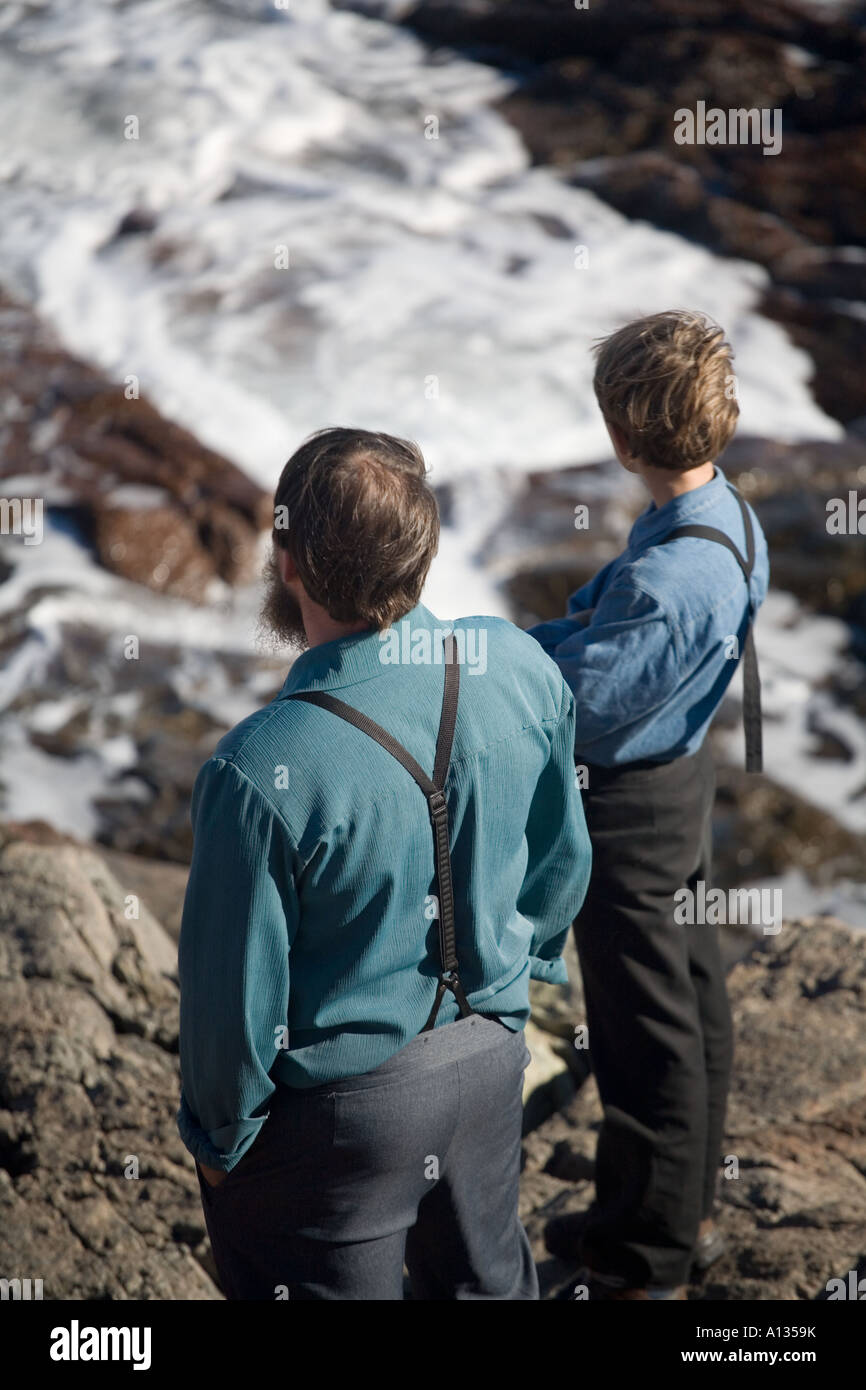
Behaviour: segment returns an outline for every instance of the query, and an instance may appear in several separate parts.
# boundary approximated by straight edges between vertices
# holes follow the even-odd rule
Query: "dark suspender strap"
[[[431,780],[407,750],[384,729],[360,711],[327,693],[318,691],[292,693],[288,698],[298,699],[328,710],[359,729],[383,747],[407,770],[428,798],[435,792],[436,788]]]
[[[763,772],[762,739],[762,720],[760,682],[756,650],[754,640],[752,619],[749,624],[744,647],[743,670],[743,712],[746,746],[746,770],[750,772]],[[746,558],[747,566],[746,581],[748,585],[754,567],[755,553],[755,543],[753,527],[747,506],[739,491],[729,484],[730,489],[738,502],[743,522],[747,554]]]
[[[750,624],[746,637],[744,649],[743,680],[743,714],[746,744],[746,772],[763,772],[762,735],[762,716],[759,672],[752,625]]]
[[[459,690],[459,662],[456,640],[451,633],[444,643],[445,675],[443,698],[434,764],[433,783],[438,790],[443,790],[449,766],[455,728]]]
[[[438,931],[441,970],[434,1004],[422,1032],[432,1029],[446,990],[450,989],[457,1000],[462,1018],[472,1014],[457,973],[456,939],[448,812],[444,791],[453,742],[459,693],[459,663],[456,639],[452,632],[444,641],[445,679],[442,708],[437,740],[433,778],[429,777],[408,751],[383,728],[358,710],[325,692],[295,692],[288,696],[323,708],[352,724],[379,744],[408,771],[427,799],[433,834],[434,858],[439,904]]]
[[[729,484],[730,490],[735,497],[739,505],[743,522],[747,552],[748,578],[750,578],[754,566],[755,552],[755,546],[753,529],[747,506],[738,490]]]
[[[676,529],[663,538],[662,544],[681,537],[695,537],[717,542],[723,545],[733,554],[739,565],[744,577],[748,583],[751,571],[736,546],[727,534],[718,529],[699,525],[687,525]]]
[[[746,543],[746,556],[745,560],[727,533],[717,529],[695,524],[677,528],[664,537],[662,544],[681,537],[692,537],[705,539],[724,545],[735,557],[746,581],[750,614],[743,652],[743,716],[746,750],[746,771],[760,773],[763,769],[762,742],[762,723],[760,682],[756,651],[754,642],[749,583],[754,565],[755,553],[754,532],[746,504],[737,490],[729,485],[731,491],[737,499],[742,514]]]

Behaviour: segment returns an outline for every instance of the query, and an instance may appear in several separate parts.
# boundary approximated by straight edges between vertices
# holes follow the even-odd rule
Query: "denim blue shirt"
[[[660,545],[670,531],[687,524],[702,524],[724,531],[746,558],[744,527],[739,505],[719,465],[710,481],[658,508],[653,501],[633,524],[626,549],[569,598],[567,616],[533,627],[530,632],[557,663],[576,699],[576,755],[578,762],[615,766],[641,760],[666,761],[698,750],[741,657],[749,619],[764,600],[770,577],[766,542],[754,512],[749,508],[755,537],[756,557],[748,593],[738,562],[722,544],[690,536]]]
[[[179,945],[181,1101],[177,1124],[187,1149],[204,1165],[230,1171],[257,1137],[277,1080],[299,1088],[366,1072],[388,1059],[421,1030],[433,1004],[439,968],[432,833],[426,799],[405,769],[372,739],[326,710],[286,697],[295,690],[329,691],[383,725],[431,773],[443,694],[442,640],[450,625],[463,645],[458,713],[446,795],[449,804],[459,974],[471,1007],[521,1029],[529,1016],[529,978],[567,984],[562,948],[586,892],[591,850],[573,766],[574,701],[557,668],[529,636],[501,618],[467,618],[448,625],[420,604],[387,634],[370,631],[316,646],[297,658],[278,697],[228,732],[197,776],[192,799],[194,846]],[[447,992],[435,1026],[454,1021],[459,1007]]]

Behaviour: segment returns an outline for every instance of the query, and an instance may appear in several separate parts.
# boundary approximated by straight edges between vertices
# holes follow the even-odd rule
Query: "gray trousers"
[[[267,1120],[250,1149],[221,1184],[211,1188],[199,1172],[203,1209],[223,1293],[232,1300],[403,1300],[403,1261],[408,1268],[413,1299],[530,1300],[539,1298],[537,1276],[527,1237],[518,1217],[523,1072],[530,1058],[522,1032],[476,1014],[421,1034],[373,1072],[304,1090],[278,1085]]]

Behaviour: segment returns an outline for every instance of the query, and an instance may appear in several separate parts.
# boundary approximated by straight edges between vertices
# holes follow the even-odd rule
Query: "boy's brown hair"
[[[284,466],[274,497],[275,517],[286,515],[287,525],[274,525],[273,540],[290,553],[307,594],[337,621],[349,623],[363,620],[379,630],[398,620],[416,606],[439,540],[439,514],[436,499],[427,481],[424,459],[416,443],[385,434],[356,429],[330,428],[315,433],[305,441]]]
[[[716,459],[732,438],[739,413],[732,363],[733,353],[722,328],[705,314],[677,309],[634,320],[593,346],[597,359],[593,385],[603,417],[623,429],[631,452],[652,467],[683,471]]]

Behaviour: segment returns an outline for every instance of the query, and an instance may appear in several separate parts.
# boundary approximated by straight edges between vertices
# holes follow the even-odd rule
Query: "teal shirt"
[[[227,733],[198,774],[191,799],[194,845],[179,944],[181,1101],[177,1124],[186,1147],[204,1165],[230,1171],[257,1137],[277,1081],[301,1088],[371,1071],[420,1032],[432,1007],[439,972],[432,832],[425,798],[406,770],[369,737],[326,710],[286,697],[295,690],[327,690],[384,726],[429,773],[433,767],[444,680],[442,638],[453,628],[462,660],[459,703],[447,789],[460,976],[471,1007],[521,1029],[529,1016],[529,978],[567,984],[561,949],[587,889],[591,854],[574,767],[574,702],[556,665],[530,636],[498,618],[467,618],[448,625],[420,604],[389,632],[370,631],[318,645],[294,661],[280,695]],[[443,1000],[436,1027],[456,1019],[460,1011],[450,991]]]

